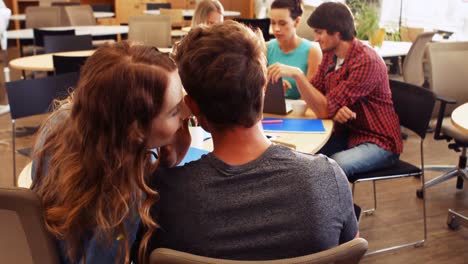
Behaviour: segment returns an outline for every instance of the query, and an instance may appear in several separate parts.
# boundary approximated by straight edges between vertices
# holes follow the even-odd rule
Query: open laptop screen
[[[291,108],[287,105],[284,93],[283,86],[283,82],[281,77],[277,82],[273,83],[270,80],[267,86],[264,99],[264,105],[263,112],[273,114],[285,115],[291,111]]]

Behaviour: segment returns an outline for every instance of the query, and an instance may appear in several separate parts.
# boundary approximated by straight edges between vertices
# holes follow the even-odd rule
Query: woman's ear
[[[298,16],[294,21],[294,27],[297,28],[301,19],[301,16]]]
[[[185,95],[184,97],[184,101],[187,106],[190,110],[194,116],[199,116],[200,114],[200,110],[198,105],[193,99],[193,98],[188,95]]]

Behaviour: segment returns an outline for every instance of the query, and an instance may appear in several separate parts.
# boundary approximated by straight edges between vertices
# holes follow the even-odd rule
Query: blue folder
[[[190,147],[186,155],[183,160],[182,160],[178,166],[182,166],[187,163],[200,159],[202,155],[210,153],[208,151],[192,147]]]
[[[262,120],[282,120],[282,123],[266,124],[262,124],[265,131],[282,132],[286,132],[309,133],[324,133],[326,132],[321,119],[310,119],[280,118],[265,118]]]

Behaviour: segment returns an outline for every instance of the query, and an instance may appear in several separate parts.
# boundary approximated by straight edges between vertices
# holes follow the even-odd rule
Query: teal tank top
[[[303,39],[297,48],[291,52],[287,53],[282,52],[276,39],[274,39],[268,42],[268,46],[267,55],[268,65],[271,65],[277,62],[287,65],[297,67],[301,69],[306,76],[308,67],[308,57],[309,51],[313,44],[312,42],[306,39]],[[297,88],[296,83],[294,79],[285,77],[283,79],[288,81],[291,84],[292,88],[287,90],[286,94],[286,98],[291,99],[300,99],[300,94]]]

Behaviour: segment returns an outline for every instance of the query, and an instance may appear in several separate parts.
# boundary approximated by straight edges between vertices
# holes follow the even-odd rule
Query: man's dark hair
[[[183,85],[188,94],[199,106],[201,112],[215,129],[224,130],[237,126],[252,127],[261,118],[263,106],[263,94],[267,79],[265,43],[259,30],[253,31],[249,28],[234,21],[227,21],[208,27],[197,27],[192,29],[186,37],[177,45],[174,57],[178,65],[179,71]]]
[[[350,10],[345,4],[337,2],[325,2],[316,8],[309,18],[308,17],[307,23],[310,27],[318,29],[325,29],[329,35],[339,31],[342,40],[347,41],[352,40],[355,36],[356,33],[353,15]]]

